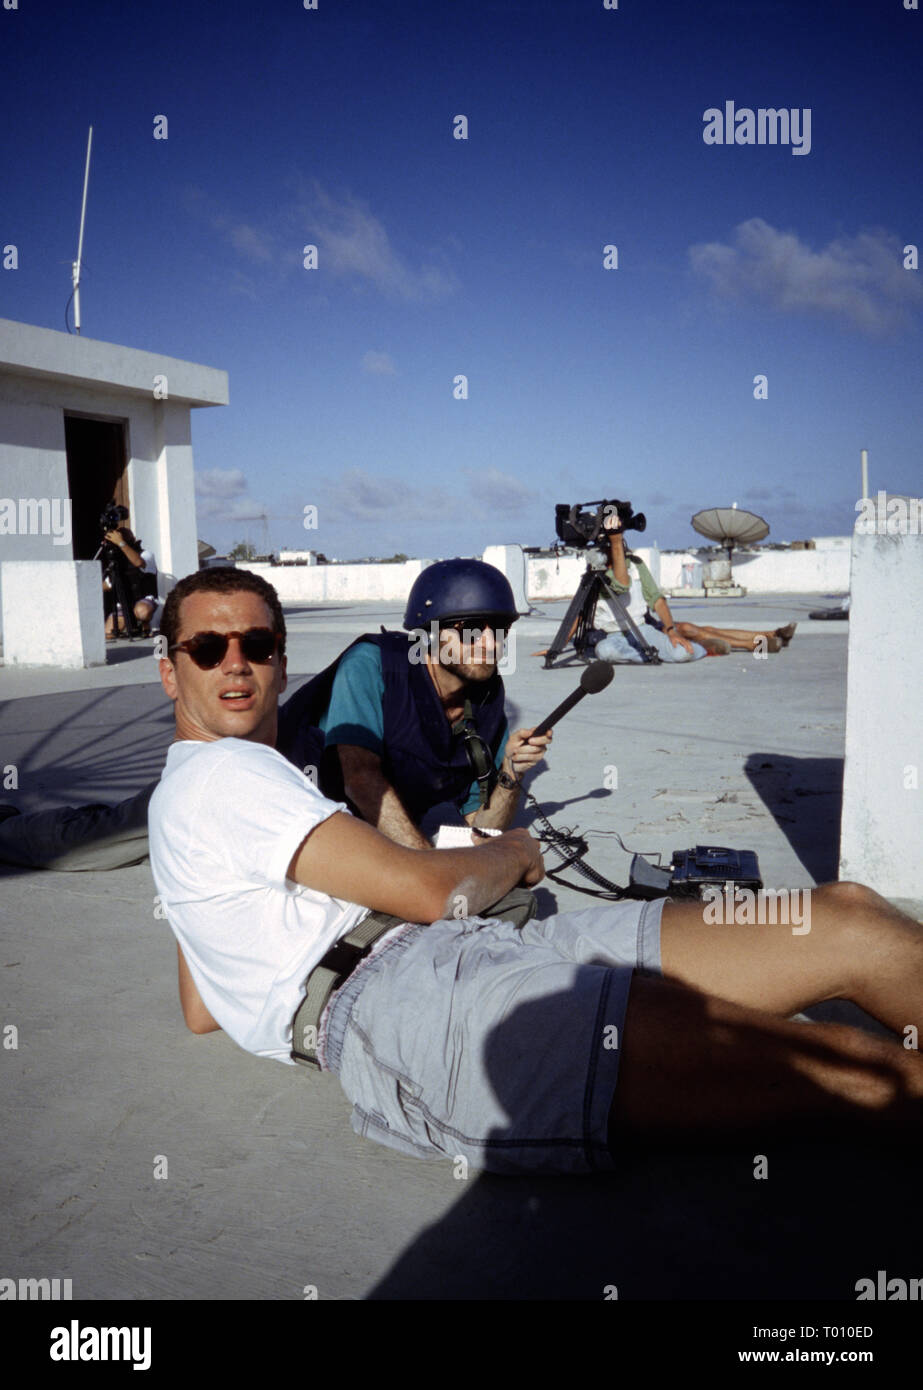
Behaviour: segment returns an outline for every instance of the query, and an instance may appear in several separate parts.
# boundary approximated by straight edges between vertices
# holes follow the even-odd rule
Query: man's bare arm
[[[338,812],[316,827],[305,839],[287,870],[291,879],[336,898],[361,904],[412,922],[431,923],[445,917],[474,916],[504,896],[515,884],[536,885],[544,875],[539,844],[523,829],[514,829],[475,847],[458,850],[410,849],[395,843],[357,818]]]
[[[181,948],[177,942],[179,988],[180,1002],[187,1027],[196,1034],[202,1034],[220,1029],[220,1025],[214,1020],[204,1004],[190,972]]]
[[[337,745],[343,777],[345,794],[360,813],[362,819],[398,844],[415,849],[430,849],[431,844],[414,824],[394,788],[384,776],[380,758],[369,750],[355,745]]]
[[[691,655],[693,651],[692,644],[680,633],[675,624],[666,599],[662,596],[654,603],[654,612],[662,623],[666,634],[669,638],[673,646],[681,646]]]

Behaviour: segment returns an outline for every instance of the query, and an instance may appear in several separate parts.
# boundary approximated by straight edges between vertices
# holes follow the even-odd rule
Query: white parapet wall
[[[731,563],[734,583],[743,586],[750,595],[771,593],[843,594],[849,591],[850,552],[845,538],[823,538],[823,546],[819,542],[814,550],[762,550],[735,552]],[[663,589],[680,589],[683,584],[683,565],[720,557],[721,552],[711,550],[691,550],[687,552],[666,552],[661,554],[661,572],[659,582]],[[839,539],[845,539],[842,546],[831,543]]]
[[[482,560],[500,570],[509,582],[513,593],[517,613],[528,613],[529,604],[526,592],[526,565],[522,546],[514,545],[495,545],[486,547],[483,553]]]
[[[5,666],[51,666],[63,668],[80,668],[106,664],[106,650],[100,565],[93,561],[7,561],[2,564],[2,623]]]
[[[923,909],[923,767],[921,763],[921,706],[923,687],[923,646],[919,638],[923,617],[923,538],[918,527],[907,526],[882,534],[864,532],[860,516],[852,542],[845,759],[840,855],[840,878],[860,881],[891,899],[908,900]]]
[[[415,578],[433,560],[418,559],[397,563],[276,565],[249,563],[244,566],[264,576],[274,585],[283,601],[404,602]],[[821,594],[849,592],[849,551],[845,546],[807,551],[764,551],[734,559],[734,578],[753,594],[790,593]],[[532,603],[572,598],[587,565],[586,552],[556,556],[526,558],[525,598]],[[661,552],[656,545],[632,548],[650,569],[654,581],[665,590],[683,587],[683,564],[701,559],[703,552]],[[520,598],[517,584],[519,545],[487,547],[482,558],[496,565],[511,579],[521,612],[529,605]]]
[[[340,564],[277,566],[255,563],[243,563],[239,566],[260,575],[275,587],[282,602],[300,601],[315,602],[329,601],[354,602],[376,601],[398,603],[404,602],[414,581],[422,570],[433,562],[427,559],[416,559],[403,562],[370,564]]]

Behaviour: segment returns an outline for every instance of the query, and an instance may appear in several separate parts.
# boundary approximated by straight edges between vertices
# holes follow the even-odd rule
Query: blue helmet
[[[518,619],[512,588],[503,573],[494,566],[475,559],[454,559],[440,561],[426,568],[416,579],[409,594],[403,625],[405,630],[429,629],[431,622],[448,623],[470,617],[492,618],[501,626],[508,627]]]

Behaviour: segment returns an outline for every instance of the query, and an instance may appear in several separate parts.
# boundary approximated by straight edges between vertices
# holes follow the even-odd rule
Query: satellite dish
[[[770,528],[766,520],[751,512],[737,508],[736,504],[732,507],[705,509],[696,513],[691,519],[691,524],[698,533],[715,542],[727,550],[728,578],[724,583],[732,581],[731,568],[732,552],[735,545],[754,543],[763,539],[769,534]]]
[[[754,543],[763,539],[769,534],[770,528],[766,520],[751,512],[734,507],[730,508],[711,508],[697,512],[691,519],[691,524],[697,532],[731,551],[734,545]]]

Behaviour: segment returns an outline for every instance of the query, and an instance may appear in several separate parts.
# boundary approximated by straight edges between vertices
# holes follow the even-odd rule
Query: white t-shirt
[[[649,607],[643,593],[640,576],[636,564],[629,561],[630,592],[621,596],[623,600],[627,600],[627,611],[636,624],[641,624]],[[609,598],[604,597],[598,604],[594,624],[597,628],[609,632],[621,631],[615,607]]]
[[[304,980],[330,947],[366,915],[368,909],[298,884],[286,877],[286,870],[305,837],[331,815],[346,808],[325,798],[307,777],[269,746],[229,737],[212,742],[180,741],[171,745],[162,776],[149,807],[150,860],[157,891],[205,1006],[231,1038],[248,1051],[290,1063],[291,1021],[303,995]]]

